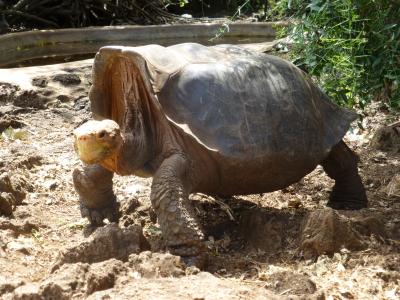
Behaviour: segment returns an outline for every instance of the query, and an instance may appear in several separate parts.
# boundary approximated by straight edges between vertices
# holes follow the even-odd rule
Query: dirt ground
[[[118,224],[108,224],[95,230],[80,216],[77,196],[72,185],[72,170],[80,164],[74,152],[72,130],[90,118],[87,93],[90,85],[91,61],[50,66],[0,71],[0,299],[253,299],[400,299],[400,129],[396,126],[381,128],[398,120],[399,116],[374,103],[362,114],[364,119],[352,127],[345,139],[360,156],[360,172],[368,192],[369,208],[358,211],[335,211],[325,208],[332,182],[319,167],[300,182],[283,190],[267,194],[235,197],[231,199],[216,199],[200,194],[192,195],[191,199],[205,230],[210,256],[208,267],[203,271],[185,266],[178,257],[165,253],[159,227],[150,211],[149,198],[151,179],[115,176],[115,190],[121,205],[121,217]]]

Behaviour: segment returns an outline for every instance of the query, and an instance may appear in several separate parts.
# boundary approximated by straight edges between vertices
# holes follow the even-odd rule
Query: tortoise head
[[[87,122],[76,129],[73,132],[75,139],[75,150],[83,162],[89,164],[100,163],[104,163],[116,156],[123,142],[123,139],[121,134],[119,125],[113,120],[105,119],[107,120],[97,121],[92,120]]]

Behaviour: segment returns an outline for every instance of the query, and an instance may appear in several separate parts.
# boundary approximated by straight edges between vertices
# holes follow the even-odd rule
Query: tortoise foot
[[[366,202],[355,201],[351,201],[341,202],[329,200],[327,204],[327,206],[333,208],[331,209],[340,210],[357,210],[368,207]]]
[[[86,206],[82,203],[80,205],[81,216],[88,219],[92,227],[93,226],[100,226],[104,225],[104,219],[108,219],[111,222],[117,222],[119,218],[119,204],[116,202],[106,207],[100,208],[90,208]]]
[[[168,249],[172,254],[180,256],[185,264],[189,267],[193,266],[203,270],[207,266],[208,256],[205,245],[201,241],[193,245],[184,245],[168,247]]]
[[[327,206],[337,210],[357,210],[368,207],[368,203],[365,191],[362,185],[359,185],[357,189],[355,186],[349,185],[343,186],[337,185],[339,186],[335,186],[330,196],[328,201]]]
[[[207,265],[208,260],[208,256],[205,254],[201,254],[203,255],[191,256],[183,256],[181,257],[183,261],[186,265],[188,267],[196,267],[201,270],[203,270]]]

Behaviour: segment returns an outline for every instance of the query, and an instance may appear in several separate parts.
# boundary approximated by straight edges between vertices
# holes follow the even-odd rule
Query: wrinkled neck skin
[[[124,126],[121,128],[121,132],[123,140],[121,147],[114,158],[115,160],[115,168],[113,171],[120,175],[134,175],[142,177],[151,177],[153,172],[149,164],[154,152],[153,147],[153,142],[151,138],[152,134],[151,135],[152,128],[151,124],[147,124],[146,119],[148,117],[143,114],[148,112],[142,112],[141,107],[137,107],[136,111],[127,111],[125,114]]]
[[[109,89],[107,92],[111,98],[109,102],[113,105],[111,108],[109,117],[113,118],[121,127],[121,133],[123,140],[120,150],[116,152],[114,156],[102,162],[103,166],[121,175],[136,175],[142,177],[148,177],[153,176],[165,157],[172,154],[180,149],[179,134],[172,130],[153,92],[150,86],[146,84],[147,80],[143,79],[141,74],[145,74],[145,70],[139,70],[138,66],[134,64],[130,61],[122,58],[116,60],[111,64],[109,76],[106,79]]]
[[[112,170],[120,175],[135,175],[141,177],[152,177],[155,173],[165,158],[173,154],[181,151],[180,144],[182,143],[180,134],[171,127],[165,116],[154,103],[146,103],[136,110],[127,112],[125,116],[124,128],[120,128],[123,138],[123,143],[116,159],[116,170]]]

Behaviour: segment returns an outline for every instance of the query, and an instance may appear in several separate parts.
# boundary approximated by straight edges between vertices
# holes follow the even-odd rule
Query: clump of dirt
[[[141,277],[147,278],[170,277],[180,277],[185,275],[185,271],[186,267],[182,261],[180,257],[172,255],[168,253],[165,254],[153,253],[149,251],[145,251],[137,255],[134,254],[129,256],[129,266],[133,268],[140,273]]]
[[[174,256],[170,254],[154,253],[147,251],[138,254],[131,254],[125,263],[120,260],[114,258],[90,264],[81,262],[64,264],[57,269],[39,284],[33,285],[20,282],[13,284],[4,284],[3,288],[4,294],[11,292],[12,298],[21,298],[29,296],[34,298],[43,299],[71,299],[71,297],[82,297],[90,295],[97,291],[108,290],[123,285],[127,280],[145,278],[149,279],[154,278],[166,278],[181,277],[185,275],[186,267],[181,261],[180,257]]]
[[[316,285],[310,278],[310,277],[304,274],[298,274],[290,272],[285,271],[281,272],[274,273],[269,276],[264,275],[267,282],[267,287],[270,288],[279,294],[284,294],[290,291],[290,294],[297,295],[313,294],[317,291]]]
[[[16,131],[18,125],[27,135],[18,139],[13,132],[0,138],[0,194],[8,205],[8,216],[0,216],[0,299],[97,299],[101,298],[122,299],[314,299],[398,299],[400,279],[400,178],[398,172],[400,164],[399,152],[392,149],[371,147],[371,140],[379,128],[386,124],[392,124],[400,116],[377,109],[374,103],[365,110],[361,127],[352,127],[345,138],[347,143],[360,154],[360,173],[367,190],[370,208],[355,212],[339,211],[325,208],[333,183],[319,167],[299,182],[283,190],[261,195],[237,196],[227,199],[214,198],[201,194],[191,195],[191,201],[204,229],[209,253],[209,263],[204,272],[186,266],[179,257],[166,253],[160,229],[149,199],[151,179],[114,176],[114,187],[120,206],[120,221],[93,230],[80,215],[78,197],[74,191],[70,172],[80,164],[74,153],[72,130],[90,118],[88,95],[90,83],[91,62],[83,62],[15,70],[19,84],[11,80],[0,85],[0,118]],[[15,101],[22,90],[31,91],[46,99],[43,106]],[[61,76],[61,81],[54,80],[54,74],[71,74]]]
[[[14,85],[8,83],[0,82],[0,103],[5,104],[12,104],[16,106],[43,109],[49,101],[42,93],[35,90],[28,90],[22,89],[18,86]]]
[[[77,85],[81,83],[81,80],[79,76],[75,74],[61,73],[59,74],[57,74],[52,77],[52,80],[59,82],[64,86]]]
[[[81,262],[91,263],[103,261],[111,258],[115,258],[121,260],[126,260],[131,253],[139,253],[144,250],[149,248],[143,235],[141,226],[137,225],[131,225],[126,228],[120,228],[117,224],[113,223],[102,227],[96,228],[89,238],[84,240],[79,244],[65,249],[61,254],[59,259],[53,268],[53,270],[57,269],[61,264]]]
[[[300,248],[304,251],[304,256],[307,258],[316,257],[325,254],[333,255],[335,252],[339,252],[343,248],[351,250],[360,250],[366,247],[359,233],[354,229],[349,219],[340,215],[332,209],[326,208],[310,212],[305,221],[304,227],[301,234]]]
[[[27,181],[27,178],[18,174],[14,174],[11,176],[9,172],[0,169],[0,215],[10,216],[17,205],[20,205],[25,198],[27,193],[33,191],[32,185]]]
[[[20,128],[24,126],[26,126],[25,125],[22,120],[21,120],[17,117],[12,117],[8,115],[6,115],[2,117],[0,115],[0,133],[2,133],[5,129],[10,128],[10,127],[14,129],[16,128]]]
[[[395,123],[387,126],[383,126],[378,129],[375,133],[371,141],[371,147],[372,147],[378,150],[385,151],[391,151],[396,153],[400,153],[400,121]]]

